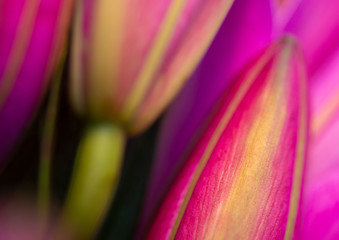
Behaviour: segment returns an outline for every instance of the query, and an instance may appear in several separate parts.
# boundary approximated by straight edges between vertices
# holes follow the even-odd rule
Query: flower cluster
[[[132,148],[129,140],[146,133],[151,126],[162,114],[150,170],[140,173],[147,183],[141,192],[137,188],[131,189],[140,209],[133,212],[135,226],[127,227],[130,238],[143,239],[339,239],[339,149],[336,145],[339,139],[339,2],[332,0],[128,0],[121,1],[99,0],[12,0],[0,2],[0,197],[0,202],[8,202],[0,213],[0,238],[9,239],[27,238],[50,239],[90,239],[104,234],[102,228],[108,215],[119,216],[112,213],[124,185],[121,176],[128,175],[126,157]],[[43,127],[31,131],[41,132],[40,145],[36,147],[40,155],[37,198],[38,206],[22,193],[10,200],[4,191],[15,186],[1,175],[11,171],[9,166],[23,156],[15,154],[30,137],[25,135],[34,124],[43,122]],[[52,174],[60,174],[52,168],[59,164],[52,159],[74,160],[71,179],[64,189],[61,204],[56,199]],[[81,130],[70,142],[76,147],[66,157],[56,146],[67,144],[59,136],[65,129],[63,124],[69,125],[82,119]],[[66,110],[62,106],[65,95],[69,95],[69,104],[75,117],[61,123],[60,119]],[[28,153],[36,156],[30,144]],[[138,155],[131,162],[140,161]],[[145,141],[143,148],[150,149]]]

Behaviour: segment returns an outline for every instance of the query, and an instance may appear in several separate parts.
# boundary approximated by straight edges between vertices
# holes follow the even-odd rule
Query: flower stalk
[[[112,124],[101,123],[90,125],[87,129],[78,149],[72,180],[65,204],[64,215],[64,219],[67,225],[70,225],[82,239],[87,239],[92,237],[97,229],[102,220],[116,190],[117,183],[120,175],[122,163],[124,146],[126,137],[122,129]]]

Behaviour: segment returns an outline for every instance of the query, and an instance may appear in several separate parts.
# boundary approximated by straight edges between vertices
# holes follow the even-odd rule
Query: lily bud
[[[97,121],[108,121],[120,124],[130,133],[137,133],[148,127],[180,89],[203,55],[217,31],[231,5],[234,0],[150,0],[137,0],[117,1],[105,0],[91,1],[79,1],[76,15],[73,41],[71,97],[77,111]]]
[[[269,47],[239,75],[231,90],[222,97],[208,125],[171,188],[161,207],[149,232],[148,239],[280,239],[285,238],[290,239],[293,233],[299,200],[299,192],[301,187],[307,127],[305,77],[302,58],[295,42],[287,37]]]
[[[2,160],[12,147],[27,124],[35,111],[58,60],[60,53],[68,28],[68,24],[70,17],[72,1],[68,0],[13,0],[9,1],[1,1],[0,6],[0,137],[0,160]]]

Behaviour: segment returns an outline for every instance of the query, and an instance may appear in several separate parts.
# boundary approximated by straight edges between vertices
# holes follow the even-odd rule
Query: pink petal
[[[327,59],[327,64],[322,66],[314,75],[309,83],[310,87],[310,102],[311,124],[311,132],[310,151],[308,161],[308,165],[306,173],[306,180],[310,181],[320,175],[325,173],[329,170],[338,165],[339,153],[338,143],[339,135],[339,70],[339,49]]]
[[[79,6],[75,30],[76,34],[73,43],[72,91],[74,105],[81,113],[102,121],[112,121],[121,125],[131,134],[137,134],[149,126],[161,113],[178,92],[199,62],[219,28],[229,9],[232,4],[233,0],[156,0],[94,1],[89,0],[84,2],[79,2]]]
[[[286,38],[273,45],[248,66],[237,79],[230,92],[226,92],[215,110],[211,121],[193,150],[165,199],[149,232],[148,239],[168,239],[172,237],[179,239],[204,239],[208,237],[228,239],[279,239],[292,237],[299,200],[299,193],[301,186],[307,126],[306,117],[306,101],[305,74],[299,52],[291,39]]]
[[[310,74],[316,71],[318,67],[320,67],[336,47],[339,40],[339,4],[337,0],[303,0],[299,5],[295,13],[286,26],[285,31],[293,33],[297,37],[300,42],[305,54],[306,61]]]
[[[303,0],[272,0],[271,3],[272,10],[273,26],[275,35],[280,36],[290,19],[294,14],[300,4]]]
[[[304,186],[303,199],[301,207],[300,226],[297,230],[295,239],[306,240],[326,239],[331,240],[339,239],[339,187],[338,189],[339,181],[339,165],[331,169],[311,183],[306,182]]]
[[[335,51],[327,60],[327,64],[322,65],[314,75],[310,83],[310,93],[311,131],[308,158],[306,163],[304,188],[301,205],[301,210],[298,222],[296,234],[296,239],[337,239],[339,236],[339,224],[338,220],[339,202],[339,193],[338,189],[339,179],[339,151],[338,147],[339,133],[339,102],[338,98],[339,90],[338,72],[339,66],[339,51]]]

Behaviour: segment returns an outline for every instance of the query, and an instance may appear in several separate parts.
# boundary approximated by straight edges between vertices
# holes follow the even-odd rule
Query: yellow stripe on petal
[[[116,82],[119,80],[114,78],[118,76],[122,39],[124,21],[124,17],[128,9],[125,9],[126,1],[99,0],[94,6],[95,8],[92,20],[90,45],[89,52],[90,59],[89,72],[88,92],[90,96],[89,99],[89,106],[92,112],[96,116],[100,116],[103,111],[105,111],[102,96],[105,96],[106,103],[111,102],[111,98],[114,94]]]
[[[156,37],[152,47],[147,56],[144,63],[139,75],[136,80],[131,91],[130,92],[126,101],[124,104],[122,117],[128,121],[137,107],[140,102],[145,96],[154,76],[154,75],[161,65],[171,38],[175,30],[175,28],[185,4],[188,0],[173,0],[171,4],[164,20]]]
[[[292,239],[294,231],[296,219],[298,211],[300,196],[300,191],[302,183],[302,176],[304,168],[305,150],[308,126],[307,125],[307,96],[306,77],[305,68],[298,68],[299,72],[300,80],[299,79],[300,86],[299,97],[300,95],[299,103],[300,101],[299,124],[298,130],[297,149],[296,157],[293,176],[293,182],[290,201],[289,211],[286,232],[285,236],[285,240]],[[300,67],[302,66],[301,59],[298,59]]]
[[[184,36],[181,40],[176,43],[174,49],[167,49],[167,55],[174,55],[168,59],[165,58],[156,76],[154,76],[147,95],[142,100],[138,109],[134,114],[130,128],[130,132],[135,133],[139,132],[146,128],[163,110],[175,96],[192,73],[206,52],[214,37],[219,29],[234,0],[214,0],[199,3],[194,12],[193,16],[187,15],[188,21],[192,21],[180,34]],[[184,12],[188,11],[191,6],[186,6]]]
[[[303,63],[294,40],[284,38],[267,49],[256,61],[251,63],[239,76],[233,88],[220,101],[211,121],[193,150],[165,200],[148,235],[149,239],[175,239],[245,239],[290,238],[293,234],[299,199],[302,178],[306,130],[306,112],[305,80]]]
[[[238,208],[238,205],[246,206],[248,199],[252,196],[256,196],[262,187],[265,175],[267,175],[267,169],[272,169],[272,156],[276,154],[276,146],[278,146],[281,136],[277,133],[281,133],[285,122],[286,114],[286,99],[282,98],[284,95],[284,82],[286,75],[286,67],[287,69],[286,59],[279,59],[275,64],[278,66],[283,64],[283,68],[279,70],[283,73],[277,76],[273,68],[269,76],[270,79],[275,78],[275,81],[269,80],[269,82],[262,91],[261,95],[253,107],[259,109],[245,140],[243,155],[239,160],[241,164],[238,169],[234,174],[234,178],[226,201],[222,207],[221,213],[213,219],[215,227],[210,227],[205,236],[211,235],[215,239],[223,239],[224,235],[231,239],[237,239],[238,235],[245,239],[251,239],[252,231],[245,232],[240,226],[247,223],[248,229],[254,229],[256,224],[257,211],[252,211],[260,208],[264,196],[259,196],[259,198],[251,202],[251,206],[247,208]],[[234,227],[231,231],[227,232],[231,227],[223,227],[231,223]],[[285,58],[289,56],[281,56]],[[276,80],[277,84],[273,84]],[[271,126],[275,126],[274,130]],[[218,231],[215,229],[223,229]]]
[[[25,3],[21,17],[17,29],[17,33],[13,44],[12,49],[5,68],[5,71],[0,82],[0,109],[3,105],[11,91],[12,88],[16,80],[17,75],[19,74],[20,68],[24,60],[25,56],[29,43],[32,33],[40,1],[36,0],[37,1],[25,1]]]
[[[266,54],[261,58],[257,65],[249,74],[246,80],[242,85],[230,104],[228,109],[225,113],[220,122],[209,142],[208,146],[207,146],[191,181],[181,206],[173,228],[172,230],[170,239],[174,239],[182,218],[194,189],[197,182],[209,158],[221,135],[240,103],[256,78],[264,66],[269,60],[273,55],[273,48],[268,50]]]

